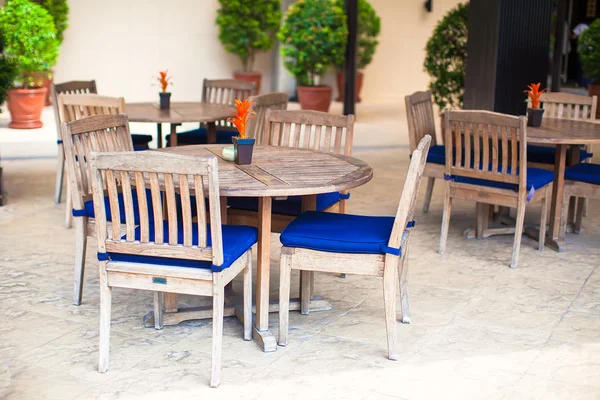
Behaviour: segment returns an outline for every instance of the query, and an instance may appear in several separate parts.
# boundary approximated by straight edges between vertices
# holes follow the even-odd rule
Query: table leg
[[[172,147],[176,147],[177,145],[177,133],[176,129],[179,124],[172,124],[174,123],[170,124],[170,146]]]
[[[310,271],[300,272],[300,291],[299,289],[300,297],[301,308],[307,312],[314,293],[314,272]],[[302,212],[311,211],[315,211],[317,204],[317,195],[310,195],[308,196],[302,196]],[[308,292],[309,296],[305,297],[302,296],[303,290],[302,291],[303,283],[304,279],[308,279]]]
[[[548,237],[546,241],[546,245],[560,252],[565,251],[564,241],[560,237],[560,222],[562,210],[562,204],[564,184],[564,175],[566,164],[566,154],[567,146],[563,144],[559,144],[556,149],[555,170],[554,169],[555,174],[552,191],[551,208],[550,213]]]
[[[256,316],[253,334],[254,339],[261,349],[266,352],[271,352],[277,349],[276,338],[268,328],[269,308],[270,272],[270,248],[272,199],[269,197],[259,197],[258,210],[258,248],[257,261],[256,288]]]
[[[207,124],[207,143],[210,144],[215,144],[217,141],[216,127],[216,123],[214,122],[210,122],[208,123]]]
[[[162,148],[162,125],[161,123],[157,123],[157,147],[158,149]]]
[[[569,201],[569,207],[567,220],[566,224],[568,225],[565,228],[574,226],[575,222],[575,215],[577,203],[577,198],[571,197]],[[580,161],[580,145],[570,145],[570,156],[568,162],[567,160],[567,165],[570,166],[578,164]],[[563,233],[560,235],[562,236],[565,234]]]

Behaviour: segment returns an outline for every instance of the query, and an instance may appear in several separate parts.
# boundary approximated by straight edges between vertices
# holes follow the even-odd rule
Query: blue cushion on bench
[[[531,190],[532,187],[535,190],[539,189],[553,182],[554,176],[553,171],[536,168],[527,168],[527,190]],[[518,191],[518,185],[482,179],[454,176],[453,178],[455,182],[468,183],[468,184],[479,185],[504,189],[508,189]],[[510,166],[508,170],[510,174]]]
[[[275,214],[294,216],[300,215],[302,211],[302,196],[290,196],[284,200],[273,200],[272,205],[272,212]],[[258,211],[258,198],[252,197],[228,197],[228,206],[234,209],[237,209],[249,211]],[[339,192],[331,192],[333,193],[319,194],[317,196],[317,211],[322,211],[327,209],[341,200]]]
[[[535,163],[550,164],[555,165],[556,147],[552,146],[552,147],[533,145],[527,145],[527,161]],[[580,161],[584,161],[585,159],[589,158],[593,155],[589,153],[584,149],[580,149]],[[570,157],[570,147],[567,150],[567,161]]]
[[[566,168],[565,175],[565,179],[570,180],[600,185],[600,164],[582,163]]]
[[[429,152],[427,158],[427,162],[432,163],[445,165],[445,146],[441,145],[430,146]]]
[[[221,266],[214,266],[210,261],[187,260],[161,257],[145,256],[117,253],[109,253],[110,260],[115,261],[119,261],[185,267],[210,269],[214,272],[219,272],[231,266],[234,262],[257,242],[258,236],[257,228],[239,225],[222,225],[223,251],[224,261]],[[198,246],[198,228],[196,223],[192,223],[192,244]],[[168,243],[169,238],[168,221],[163,221],[164,242]],[[183,245],[183,226],[178,223],[178,243]],[[210,232],[210,225],[207,225],[207,244],[210,248],[212,244]],[[150,241],[154,241],[154,229],[150,228],[149,237]],[[135,229],[135,239],[140,240],[140,228]],[[124,235],[121,239],[126,239]]]
[[[208,133],[206,128],[201,128],[193,130],[177,133],[177,137],[178,145],[185,145],[206,144],[208,143],[207,138]],[[235,130],[216,130],[216,135],[217,139],[216,144],[232,144],[231,138],[238,135],[238,132]],[[170,145],[170,135],[167,135],[166,139],[168,148]]]
[[[137,224],[139,223],[139,212],[137,192],[135,189],[132,189],[132,194],[134,217],[134,223]],[[85,216],[92,218],[94,218],[95,214],[93,199],[84,203],[84,208]],[[118,197],[119,207],[121,223],[125,223],[125,214],[123,194],[119,192]],[[146,198],[148,209],[149,215],[152,215],[153,210],[151,193],[150,189],[146,189]],[[112,217],[110,207],[110,202],[107,195],[104,199],[105,204],[106,214],[107,221],[112,221]]]
[[[289,247],[296,247],[329,252],[375,254],[384,254],[391,234],[394,222],[394,217],[380,216],[364,216],[310,211],[304,213],[294,220],[281,232],[280,239],[282,244]]]

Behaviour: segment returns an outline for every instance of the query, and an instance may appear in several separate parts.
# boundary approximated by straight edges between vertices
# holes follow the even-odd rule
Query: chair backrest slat
[[[265,145],[307,148],[318,151],[331,152],[348,155],[352,155],[354,116],[335,115],[314,111],[266,110],[263,133],[261,139],[257,144]]]
[[[277,93],[269,93],[250,97],[250,100],[254,103],[252,108],[256,112],[256,116],[249,121],[247,127],[247,136],[253,138],[257,139],[257,141],[263,143],[262,134],[264,130],[265,117],[267,110],[271,109],[274,110],[287,110],[289,94],[276,92]]]
[[[523,146],[527,144],[525,117],[517,117],[486,111],[445,110],[445,143],[454,143],[455,155],[451,146],[446,146],[446,174],[450,176],[461,176],[514,184],[524,188],[526,180],[526,150]]]
[[[114,252],[147,256],[209,261],[216,266],[223,264],[223,256],[218,174],[218,163],[216,157],[198,157],[154,152],[102,153],[92,152],[90,156],[93,179],[94,201],[96,212],[99,253]],[[123,191],[122,200],[126,218],[127,234],[121,238],[118,232],[119,226],[113,222],[119,218],[119,195],[116,177],[120,177],[120,181]],[[129,231],[129,223],[133,221],[133,209],[139,210],[141,221],[146,221],[139,235]],[[108,188],[109,203],[113,220],[112,233],[107,230],[106,213],[104,199],[104,187]],[[192,195],[196,195],[198,242],[194,242],[194,237],[191,208]],[[207,215],[204,203],[205,195],[209,198],[211,247],[207,246]],[[149,180],[150,184],[153,211],[147,206],[145,188]],[[168,241],[164,236],[165,225],[161,215],[167,215],[167,226]],[[131,180],[136,184],[137,196],[133,198],[131,190]],[[181,201],[181,215],[177,215],[176,202]],[[165,191],[165,203],[160,200],[160,189]],[[147,222],[154,217],[155,221],[151,225]]]
[[[558,92],[546,92],[541,95],[541,99],[542,107],[545,111],[543,117],[546,118],[555,118],[581,120],[596,120],[597,96],[592,96],[578,95],[570,93]]]
[[[433,104],[431,91],[419,91],[405,97],[405,101],[409,134],[409,140],[411,152],[415,150],[421,139],[427,135],[431,135],[431,141],[432,145],[436,145],[436,139],[435,120],[433,108]]]
[[[97,88],[95,80],[89,81],[72,81],[59,84],[55,84],[51,85],[51,94],[56,123],[57,125],[57,138],[61,141],[61,124],[63,121],[60,116],[58,102],[58,96],[62,94],[97,94]]]
[[[254,95],[256,90],[256,85],[252,82],[248,82],[231,79],[224,79],[214,80],[204,79],[203,84],[202,103],[223,104],[227,105],[232,104],[234,99],[245,99]]]

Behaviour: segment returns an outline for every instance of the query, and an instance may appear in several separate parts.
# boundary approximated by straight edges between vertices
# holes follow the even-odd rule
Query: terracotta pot
[[[47,91],[46,87],[31,89],[12,89],[8,91],[8,106],[11,116],[11,121],[8,128],[21,129],[30,129],[41,128],[43,125],[40,119],[44,107]]]
[[[260,94],[261,84],[261,80],[262,74],[259,72],[234,72],[234,79],[243,81],[247,82],[251,82],[255,83],[256,87],[256,91],[255,93],[256,95]]]
[[[597,84],[593,83],[595,84],[590,84],[588,88],[588,95],[591,96],[596,96],[600,99],[600,84]],[[596,113],[596,119],[600,119],[600,107],[598,107]]]
[[[332,97],[332,88],[328,86],[301,86],[297,88],[299,101],[302,110],[312,110],[324,112],[328,112]]]
[[[28,76],[34,79],[38,82],[40,82],[41,86],[47,89],[45,101],[45,106],[49,106],[53,104],[52,103],[50,97],[50,88],[53,81],[53,77],[54,75],[52,71],[48,72],[39,72],[28,74]]]
[[[345,73],[340,71],[341,72],[337,72],[337,77],[336,75],[337,80],[338,96],[335,101],[344,101],[344,87]],[[355,100],[357,103],[361,102],[360,93],[362,86],[364,74],[358,70],[356,73],[356,93]]]

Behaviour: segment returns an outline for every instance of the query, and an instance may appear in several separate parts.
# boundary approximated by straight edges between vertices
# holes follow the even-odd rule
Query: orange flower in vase
[[[239,165],[244,165],[251,164],[254,142],[255,144],[255,138],[246,138],[246,132],[248,121],[256,116],[256,113],[251,108],[254,103],[248,99],[242,101],[238,99],[234,101],[236,110],[233,117],[229,118],[228,122],[232,123],[237,129],[240,135],[232,138],[235,150],[235,162]]]
[[[170,101],[171,93],[167,91],[168,86],[173,84],[172,81],[172,77],[168,77],[168,70],[163,71],[159,71],[159,75],[157,79],[161,87],[161,92],[159,93],[160,99],[160,109],[166,109],[170,108]]]
[[[540,108],[541,96],[547,89],[540,90],[541,83],[532,83],[528,87],[528,89],[523,92],[528,93],[528,97],[527,101],[531,104],[527,114],[528,118],[528,126],[537,127],[541,126],[544,110]]]

